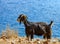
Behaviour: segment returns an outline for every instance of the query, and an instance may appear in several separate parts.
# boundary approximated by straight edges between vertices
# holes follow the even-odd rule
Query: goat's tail
[[[51,21],[49,25],[51,27],[53,23],[53,21]]]

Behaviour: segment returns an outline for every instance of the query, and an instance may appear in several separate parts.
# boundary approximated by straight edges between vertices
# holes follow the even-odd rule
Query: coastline
[[[60,39],[56,38],[53,38],[49,40],[37,38],[35,38],[31,41],[27,41],[29,40],[25,37],[18,36],[18,32],[14,31],[16,30],[12,30],[9,28],[5,29],[7,30],[2,31],[2,34],[0,36],[0,44],[60,44]]]

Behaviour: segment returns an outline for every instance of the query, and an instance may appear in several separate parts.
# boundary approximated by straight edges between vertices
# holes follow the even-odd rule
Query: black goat
[[[51,39],[51,27],[53,22],[52,20],[50,24],[47,24],[43,22],[30,22],[27,20],[27,16],[26,16],[23,14],[22,14],[18,17],[17,21],[20,23],[23,22],[25,26],[25,32],[27,37],[29,38],[29,36],[32,40],[33,39],[33,35],[38,35],[39,36],[43,35],[43,38]]]

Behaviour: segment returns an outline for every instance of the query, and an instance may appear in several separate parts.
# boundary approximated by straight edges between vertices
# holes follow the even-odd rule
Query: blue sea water
[[[7,24],[9,24],[9,25],[11,29],[16,29],[18,32],[20,36],[25,36],[25,29],[24,24],[22,24],[20,25],[17,21],[18,16],[21,14],[25,14],[28,18],[29,21],[34,22],[45,22],[49,24],[52,19],[54,22],[52,29],[52,37],[55,37],[60,38],[60,0],[0,0],[0,33],[1,31],[6,29]]]

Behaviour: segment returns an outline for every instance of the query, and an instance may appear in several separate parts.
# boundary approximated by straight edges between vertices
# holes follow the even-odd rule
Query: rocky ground
[[[27,37],[19,37],[15,38],[13,37],[8,39],[4,37],[0,38],[0,44],[60,44],[60,41],[57,39],[46,40],[42,39],[34,39],[31,41],[29,41],[25,38]]]
[[[0,44],[60,44],[60,40],[57,38],[53,38],[49,40],[43,39],[35,38],[31,41],[28,41],[26,37],[22,37],[18,36],[18,33],[17,32],[13,30],[8,29],[4,31],[3,31],[1,35],[0,36]]]

